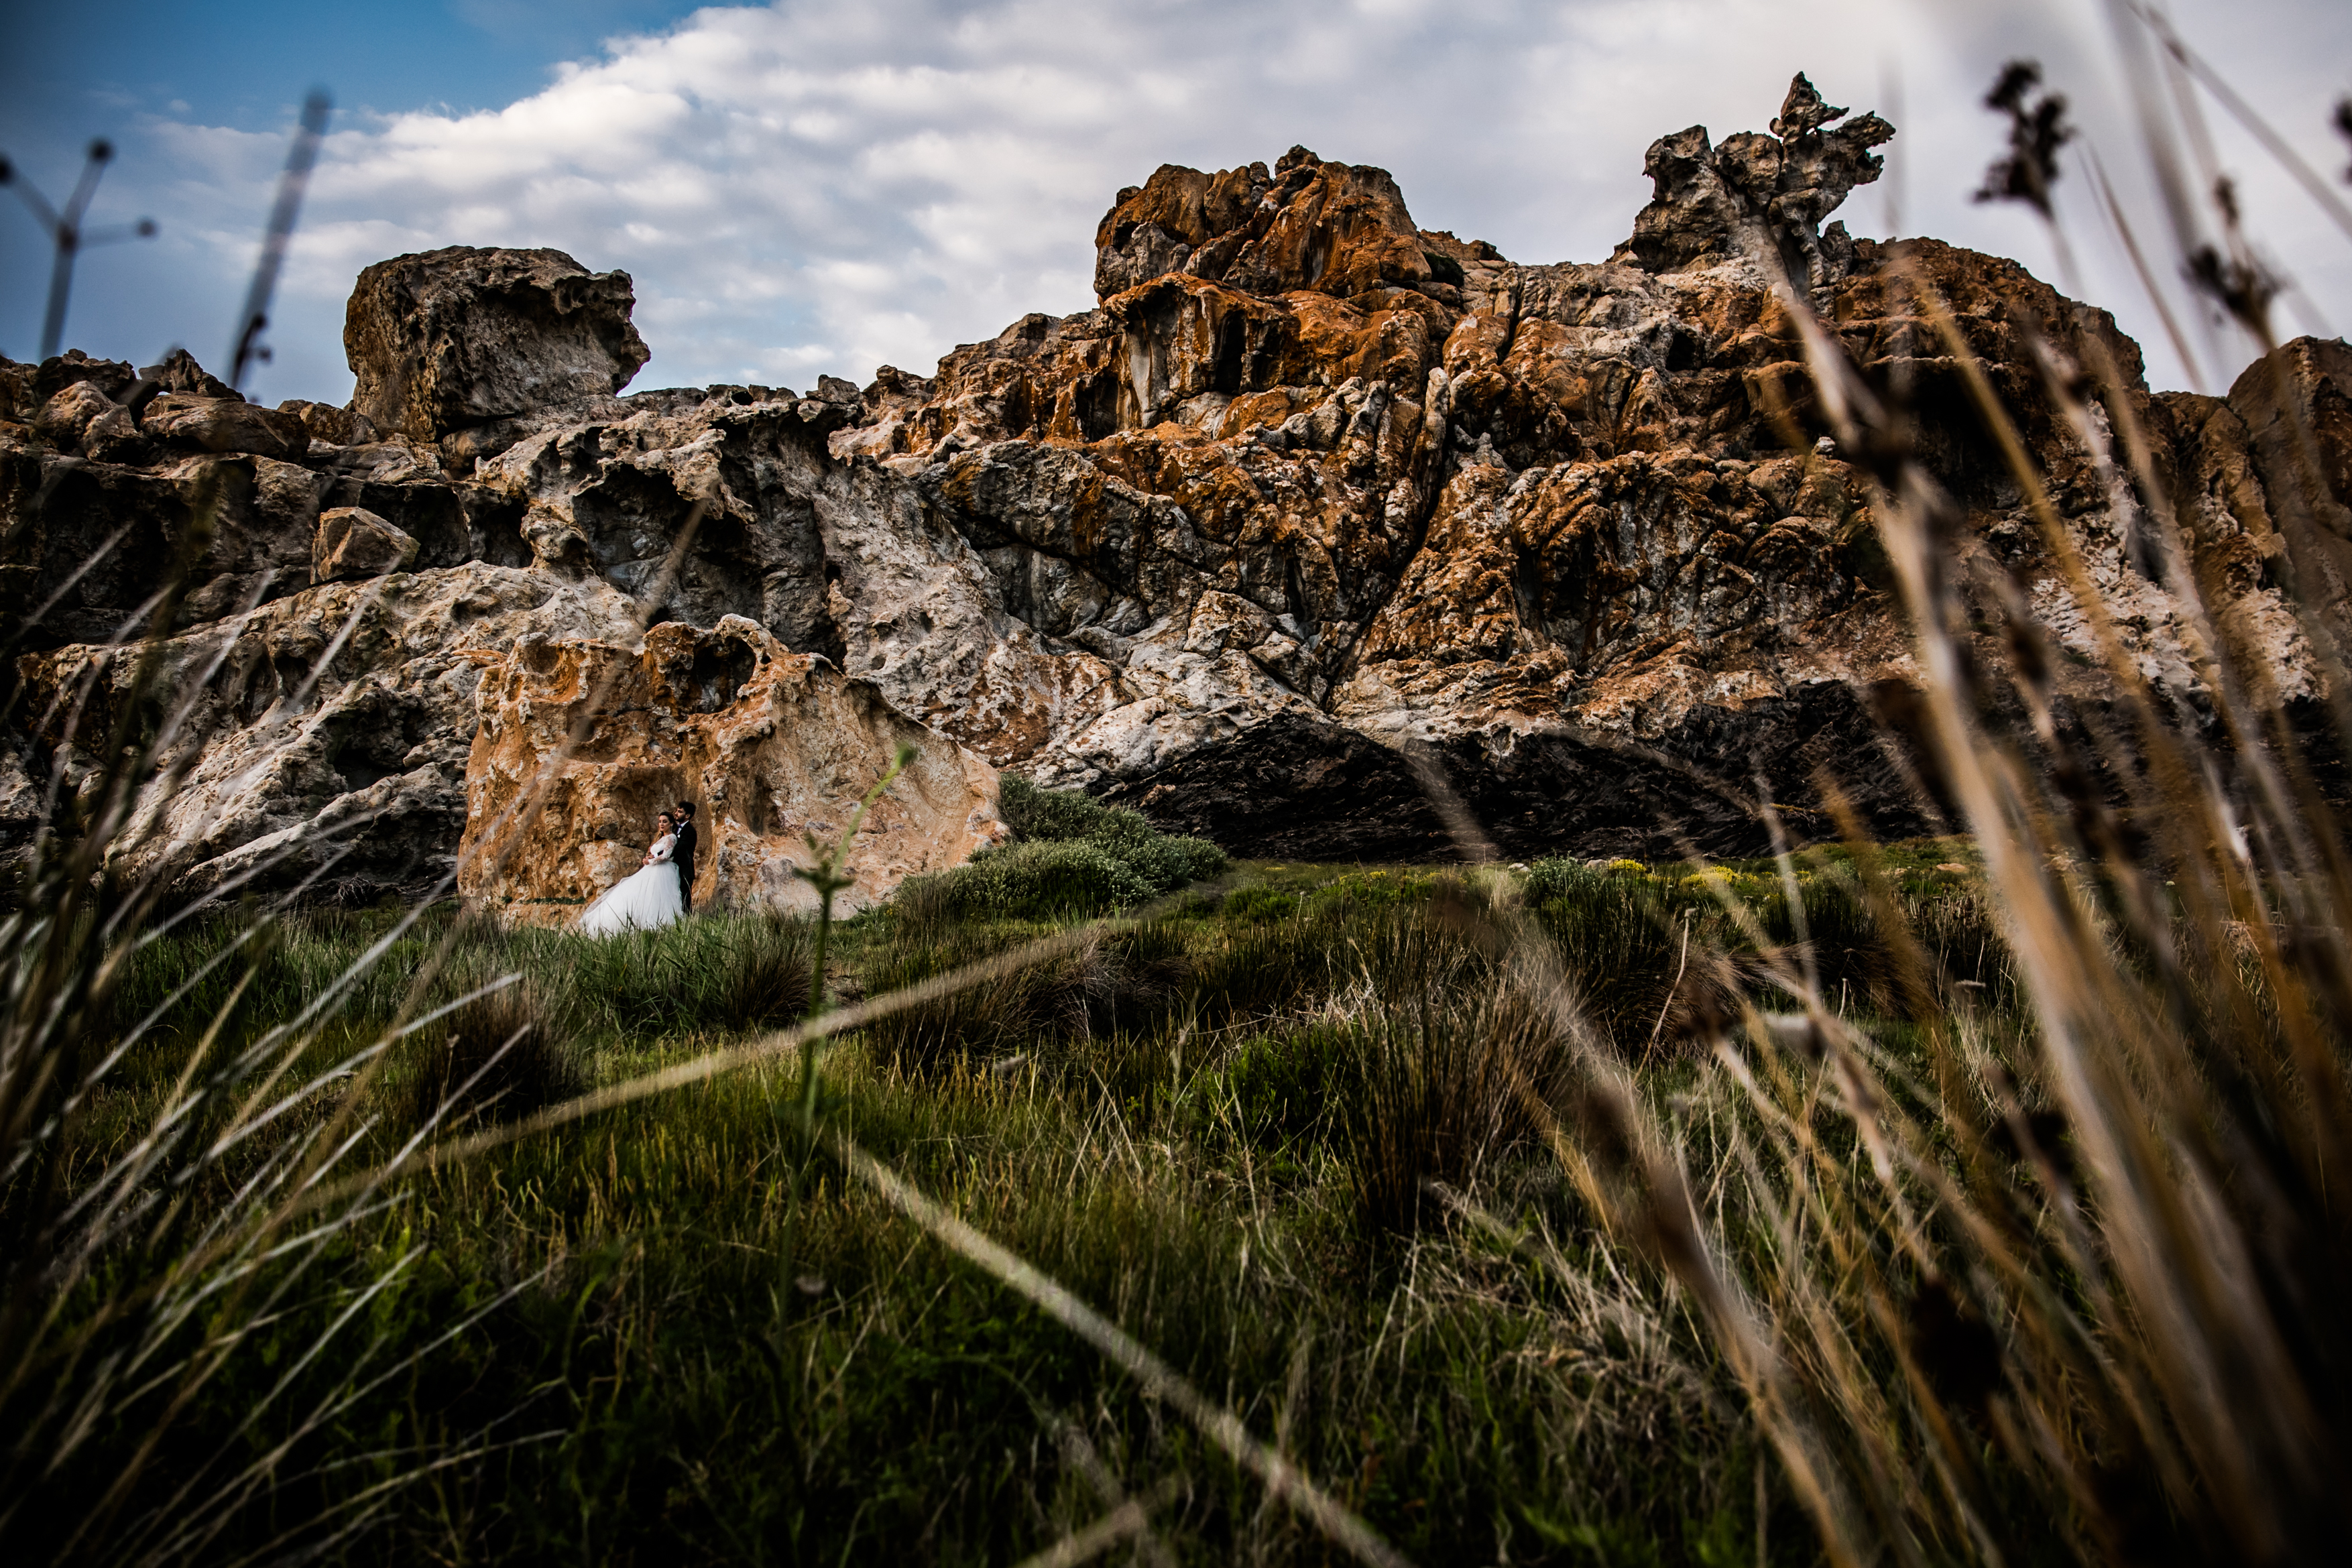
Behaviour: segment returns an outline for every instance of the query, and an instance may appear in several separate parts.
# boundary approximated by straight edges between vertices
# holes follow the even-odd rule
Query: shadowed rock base
[[[1834,834],[1814,780],[1831,778],[1876,833],[1897,838],[1937,831],[1944,817],[1928,800],[1917,753],[1850,685],[1823,682],[1741,710],[1703,710],[1654,745],[1592,733],[1496,731],[1454,737],[1425,750],[1495,849],[1507,857],[1750,855],[1769,852],[1771,836],[1757,803],[1769,798],[1799,841]],[[1105,799],[1141,810],[1164,829],[1212,838],[1242,857],[1377,861],[1451,860],[1462,852],[1405,755],[1338,726],[1285,716],[1192,753],[1157,775],[1105,790]]]

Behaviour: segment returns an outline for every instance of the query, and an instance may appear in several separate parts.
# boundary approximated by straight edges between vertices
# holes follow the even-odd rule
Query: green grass
[[[1099,1309],[1234,1410],[1420,1562],[1754,1562],[1757,1454],[1738,1389],[1680,1294],[1573,1188],[1506,1080],[1510,1071],[1561,1092],[1561,1044],[1499,984],[1505,964],[1465,921],[1493,892],[1443,870],[1248,865],[1145,924],[1109,930],[1068,955],[840,1040],[824,1051],[825,1121]],[[326,1322],[376,1286],[345,1343],[376,1368],[483,1314],[281,1457],[269,1506],[247,1511],[212,1549],[224,1557],[404,1477],[334,1555],[352,1561],[1010,1561],[1087,1524],[1115,1504],[1097,1484],[1173,1489],[1153,1521],[1181,1561],[1326,1562],[1328,1546],[1128,1378],[817,1157],[793,1204],[794,1069],[781,1060],[536,1135],[470,1163],[416,1177],[346,1234],[250,1348],[180,1415],[129,1508],[155,1507],[220,1456],[265,1454],[351,1375],[341,1356],[313,1362],[252,1429],[238,1425]],[[657,1068],[794,1016],[806,997],[807,932],[775,919],[718,916],[614,940],[460,926],[436,915],[394,946],[340,1016],[345,1042],[388,1022],[443,937],[455,939],[430,994],[451,1000],[501,972],[522,980],[400,1044],[366,1094],[384,1154],[525,1022],[532,1049],[487,1077],[460,1116],[499,1118]],[[1508,880],[1565,955],[1606,967],[1598,1012],[1664,1103],[1691,1088],[1686,1018],[1655,1024],[1688,923],[1714,941],[1736,923],[1681,867],[1565,873],[1548,866]],[[835,929],[834,990],[872,996],[1053,930],[1050,921],[955,918],[911,901]],[[391,920],[390,914],[303,915],[281,928],[234,1019],[247,1037],[291,1014]],[[79,1161],[120,1153],[228,987],[208,981],[115,1076],[78,1131]],[[118,1000],[143,1014],[219,946],[227,925],[172,936],[142,952]],[[95,1486],[142,1427],[134,1411],[83,1451],[58,1484]],[[1767,1489],[1774,1561],[1811,1560],[1803,1521],[1777,1480]],[[1730,896],[1772,926],[1778,884],[1734,867]],[[1808,879],[1836,886],[1842,860],[1827,855]],[[421,1457],[472,1454],[414,1479]]]

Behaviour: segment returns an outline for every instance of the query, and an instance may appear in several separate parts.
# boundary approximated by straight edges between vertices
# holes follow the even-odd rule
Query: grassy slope
[[[1601,1227],[1462,1042],[1496,1038],[1495,970],[1446,913],[1466,884],[1413,869],[1248,865],[1149,925],[827,1050],[828,1114],[878,1156],[1111,1315],[1423,1562],[1755,1562],[1759,1495],[1738,1394],[1675,1292]],[[412,1184],[348,1239],[339,1281],[313,1281],[268,1332],[291,1348],[404,1257],[361,1320],[382,1368],[488,1305],[488,1315],[307,1438],[279,1463],[278,1523],[415,1469],[418,1453],[498,1446],[396,1490],[344,1549],[360,1560],[848,1561],[995,1562],[1042,1548],[1135,1493],[1154,1493],[1161,1540],[1186,1561],[1323,1561],[1325,1544],[1070,1335],[935,1245],[819,1157],[795,1212],[789,1061],[609,1113]],[[529,1017],[547,1043],[489,1073],[509,1093],[493,1115],[684,1058],[798,1009],[806,933],[776,921],[712,918],[656,936],[472,936],[442,994],[518,967],[526,985],[406,1043],[372,1092],[387,1152],[452,1074]],[[1724,977],[1694,972],[1685,949],[1743,945],[1719,892],[1786,939],[1787,910],[1770,871],[1543,867],[1517,878],[1646,1088],[1686,1126],[1695,1173],[1730,1155],[1687,1055]],[[959,915],[932,901],[837,931],[833,988],[877,990],[1034,935],[1048,923]],[[1905,898],[1945,940],[1948,977],[1997,1001],[2006,977],[1948,845],[1896,853]],[[289,1357],[244,1356],[177,1426],[147,1500],[204,1455],[271,1446],[293,1415],[240,1432],[241,1413]],[[1815,952],[1857,1012],[1885,1006],[1885,969],[1833,855],[1806,873]],[[369,919],[313,918],[274,954],[238,1027],[280,1018],[365,942]],[[99,1158],[136,1126],[186,1046],[167,1030],[88,1121],[79,1158]],[[350,1009],[354,1032],[391,1011],[425,947],[412,941]],[[208,947],[201,936],[152,948],[129,995],[154,999]],[[1810,1561],[1813,1542],[1775,1490],[1770,1555]],[[326,1395],[352,1368],[331,1357],[292,1374]],[[1431,1100],[1433,1079],[1471,1084],[1464,1105]]]

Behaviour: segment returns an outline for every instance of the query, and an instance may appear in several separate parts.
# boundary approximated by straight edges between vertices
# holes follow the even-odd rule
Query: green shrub
[[[1208,934],[1195,954],[1191,1001],[1203,1024],[1215,1028],[1308,1004],[1328,994],[1335,974],[1347,964],[1344,930],[1331,922],[1302,919],[1229,922]]]
[[[1590,887],[1603,879],[1603,873],[1589,869],[1580,861],[1567,858],[1547,858],[1531,862],[1525,873],[1523,890],[1527,904],[1537,907]]]
[[[1191,969],[1182,933],[1170,922],[1156,922],[1117,932],[1094,934],[1076,950],[994,977],[956,993],[888,1014],[872,1024],[866,1036],[877,1057],[902,1070],[923,1071],[959,1059],[983,1058],[1159,1025],[1181,1005]],[[861,977],[868,995],[887,995],[992,956],[1017,939],[1005,933],[947,932],[918,926],[898,931],[865,962]]]
[[[1017,775],[1006,774],[1000,781],[999,811],[1018,841],[1061,841],[1086,839],[1106,816],[1116,810],[1079,790],[1047,790]]]
[[[418,1128],[438,1113],[453,1125],[477,1113],[503,1121],[520,1118],[583,1091],[588,1081],[562,1017],[550,1009],[533,986],[523,982],[467,1002],[429,1035],[408,1077],[404,1125]]]
[[[1227,862],[1223,851],[1207,841],[1192,837],[1161,834],[1139,814],[1124,809],[1108,808],[1079,841],[1098,846],[1124,861],[1160,893],[1223,872]]]
[[[1436,1186],[1467,1187],[1491,1161],[1536,1133],[1525,1104],[1549,1103],[1563,1085],[1564,1046],[1541,1007],[1519,993],[1470,978],[1467,967],[1443,965],[1454,983],[1395,998],[1346,1023],[1340,1053],[1349,1069],[1333,1079],[1333,1109],[1340,1128],[1361,1238],[1380,1249],[1390,1238],[1413,1233],[1436,1211]],[[1439,956],[1427,931],[1399,931],[1423,951],[1422,967]]]
[[[586,1037],[618,1038],[754,1029],[789,1022],[806,1009],[812,946],[805,924],[771,913],[703,915],[655,931],[626,931],[595,938],[556,930],[518,931],[504,936],[501,962],[530,975],[550,1007],[563,1010],[571,1028]]]
[[[1223,870],[1227,861],[1223,850],[1202,839],[1161,834],[1136,811],[1104,804],[1080,792],[1046,790],[1010,774],[1001,785],[1000,811],[1014,834],[1013,842],[980,851],[968,865],[932,876],[909,880],[901,889],[899,904],[911,917],[1045,919],[1093,914],[1109,907],[1137,904]]]
[[[1309,895],[1309,911],[1370,913],[1391,910],[1427,902],[1444,880],[1439,875],[1412,871],[1392,872],[1384,868],[1345,875]]]
[[[1300,912],[1301,901],[1298,895],[1264,885],[1255,885],[1235,890],[1224,897],[1218,912],[1223,918],[1257,923],[1296,917]]]
[[[931,876],[909,880],[900,894],[908,910],[945,918],[1049,919],[1148,899],[1157,890],[1124,860],[1098,845],[1083,842],[1015,842],[980,851],[967,865]]]
[[[1332,1112],[1336,1096],[1355,1060],[1347,1030],[1322,1024],[1311,1024],[1294,1031],[1252,1035],[1236,1047],[1223,1072],[1244,1135],[1258,1146],[1273,1147],[1321,1134]]]

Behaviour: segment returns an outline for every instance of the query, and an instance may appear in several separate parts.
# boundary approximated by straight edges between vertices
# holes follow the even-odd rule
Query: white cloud
[[[1517,260],[1594,259],[1626,233],[1647,191],[1639,164],[1651,139],[1696,120],[1721,133],[1765,125],[1794,69],[1806,69],[1834,101],[1885,110],[1898,123],[1895,183],[1856,194],[1844,215],[1857,233],[1882,233],[1898,199],[1903,227],[2011,255],[2062,282],[2031,216],[1967,201],[2000,133],[1976,101],[2005,57],[2039,56],[2129,189],[2143,183],[2094,0],[1937,11],[1852,0],[1313,1],[1281,5],[1209,0],[1113,6],[1099,0],[869,0],[857,5],[783,0],[770,8],[709,9],[663,35],[614,40],[532,96],[491,113],[404,113],[339,129],[328,141],[271,334],[281,359],[257,382],[261,394],[341,398],[341,305],[359,267],[390,254],[448,244],[548,245],[636,278],[639,324],[656,356],[638,386],[752,379],[804,384],[824,371],[862,380],[885,361],[923,371],[953,344],[991,334],[1024,311],[1086,308],[1094,224],[1114,192],[1167,161],[1214,167],[1275,157],[1293,142],[1393,170],[1422,224],[1488,238]],[[166,241],[84,283],[76,322],[155,333],[165,305],[230,318],[282,147],[275,139],[163,120],[147,124],[146,186],[116,193],[165,219]],[[2344,162],[2323,127],[2352,22],[2311,0],[2254,0],[2182,23],[2328,169]],[[2230,128],[2220,143],[2242,182],[2253,224],[2336,330],[2352,316],[2352,246]],[[2128,269],[2074,183],[2064,189],[2089,295],[2116,309],[2147,347],[2159,382],[2181,378]],[[144,268],[168,276],[121,305],[104,294]]]

